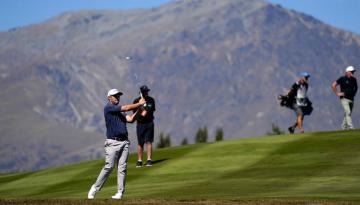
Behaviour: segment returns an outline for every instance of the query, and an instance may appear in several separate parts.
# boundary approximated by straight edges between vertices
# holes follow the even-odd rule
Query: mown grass
[[[311,133],[299,135],[268,136],[204,144],[191,145],[158,150],[154,153],[155,163],[153,167],[135,168],[135,155],[130,156],[125,197],[121,203],[164,204],[188,203],[207,204],[312,204],[351,204],[359,202],[360,196],[360,130],[346,132],[340,131]],[[26,201],[30,204],[34,202],[40,203],[44,199],[47,203],[72,204],[80,204],[84,202],[88,204],[110,204],[114,201],[108,200],[116,190],[116,174],[115,170],[103,189],[96,196],[96,201],[84,200],[91,185],[95,180],[103,165],[103,160],[97,160],[57,168],[53,168],[31,173],[8,174],[0,175],[0,198],[10,204],[22,203]]]

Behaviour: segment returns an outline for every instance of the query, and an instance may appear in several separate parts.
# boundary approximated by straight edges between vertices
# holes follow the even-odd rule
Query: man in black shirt
[[[345,116],[343,120],[342,127],[343,130],[347,130],[354,129],[354,127],[352,123],[351,115],[353,108],[354,102],[354,98],[357,92],[358,87],[356,78],[353,76],[356,70],[355,70],[353,66],[350,66],[346,68],[345,76],[343,76],[338,79],[332,83],[332,88],[335,94],[339,97],[344,110]],[[340,92],[338,92],[337,88],[338,84],[340,87]]]
[[[142,167],[142,158],[143,154],[144,144],[146,144],[147,157],[147,161],[146,166],[152,166],[152,145],[154,138],[154,116],[153,114],[156,109],[155,106],[155,100],[147,94],[150,90],[146,85],[140,86],[140,96],[134,100],[134,103],[138,103],[141,98],[145,98],[146,104],[138,109],[140,113],[136,117],[137,122],[137,126],[138,152],[138,160],[135,167]]]

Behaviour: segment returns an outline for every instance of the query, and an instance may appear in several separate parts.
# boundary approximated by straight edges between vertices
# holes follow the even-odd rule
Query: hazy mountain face
[[[208,126],[211,142],[216,127],[223,127],[226,139],[260,135],[271,129],[271,123],[276,123],[285,130],[296,118],[291,111],[279,106],[275,96],[285,92],[296,80],[299,72],[305,70],[311,73],[309,96],[314,104],[314,113],[305,119],[305,131],[339,129],[343,114],[339,101],[332,92],[330,86],[332,81],[343,75],[346,65],[360,66],[360,37],[326,25],[312,17],[259,1],[235,0],[195,0],[190,1],[178,1],[150,10],[120,11],[85,11],[73,13],[66,13],[41,24],[11,30],[0,34],[0,79],[2,103],[0,107],[1,121],[1,148],[3,152],[15,149],[23,149],[21,165],[9,155],[1,159],[0,167],[2,171],[32,169],[101,156],[101,145],[104,135],[103,107],[106,102],[106,93],[111,88],[117,88],[125,92],[120,103],[130,103],[138,94],[138,88],[145,83],[151,88],[150,94],[157,101],[156,122],[156,136],[161,132],[171,133],[173,144],[178,144],[185,136],[191,143],[199,126]],[[360,126],[360,110],[356,99],[353,117],[355,126]],[[63,154],[47,154],[38,150],[52,150],[55,145]],[[133,130],[134,126],[129,126],[133,146],[137,144]],[[40,166],[32,161],[42,155],[44,163]],[[63,159],[65,152],[68,160]],[[40,146],[28,146],[32,143]]]

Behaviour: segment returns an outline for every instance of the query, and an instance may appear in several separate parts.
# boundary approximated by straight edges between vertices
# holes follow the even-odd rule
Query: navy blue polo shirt
[[[106,128],[106,135],[108,139],[119,138],[122,140],[127,140],[128,138],[128,134],[126,124],[126,115],[122,112],[121,111],[121,106],[108,103],[104,108],[104,113]]]

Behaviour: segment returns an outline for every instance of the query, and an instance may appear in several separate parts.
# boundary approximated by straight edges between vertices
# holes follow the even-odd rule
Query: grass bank
[[[289,204],[299,202],[296,204],[308,204],[357,203],[360,198],[360,130],[346,132],[342,131],[310,133],[299,135],[268,136],[178,147],[155,150],[155,162],[153,167],[135,168],[136,155],[131,155],[129,162],[125,197],[123,203],[129,204],[133,203],[154,204],[180,203],[215,204]],[[10,204],[20,203],[28,200],[39,203],[43,200],[65,205],[67,200],[71,199],[69,204],[80,204],[84,201],[88,204],[112,204],[108,200],[116,190],[116,174],[115,170],[104,188],[97,194],[94,203],[85,199],[90,186],[94,182],[104,163],[102,159],[61,167],[48,169],[30,173],[5,174],[0,176],[0,198]]]

